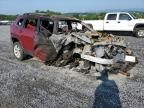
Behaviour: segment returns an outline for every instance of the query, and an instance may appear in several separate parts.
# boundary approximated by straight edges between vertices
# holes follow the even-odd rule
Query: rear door
[[[104,30],[105,30],[108,31],[106,30],[113,31],[117,30],[117,14],[113,13],[111,14],[109,14],[105,17],[104,22]]]

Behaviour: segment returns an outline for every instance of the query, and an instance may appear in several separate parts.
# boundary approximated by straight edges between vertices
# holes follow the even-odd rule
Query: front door
[[[31,53],[33,52],[34,48],[34,39],[36,35],[36,30],[35,32],[36,28],[36,23],[37,23],[36,19],[33,19],[29,18],[25,20],[25,22],[23,30],[21,32],[21,37],[23,45],[23,48],[27,51]]]
[[[125,13],[121,13],[120,15],[119,13],[119,17],[117,23],[117,29],[121,31],[131,31],[133,29],[133,25],[131,25],[132,19],[129,15]]]

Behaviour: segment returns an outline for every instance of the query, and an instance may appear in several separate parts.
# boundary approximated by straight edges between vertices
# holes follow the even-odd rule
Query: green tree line
[[[16,19],[16,15],[6,15],[0,14],[0,20],[11,20],[11,21]]]
[[[100,20],[104,19],[104,17],[106,13],[107,12],[101,12],[97,13],[91,12],[93,13],[88,12],[82,13],[62,13],[48,10],[44,11],[36,10],[35,13],[45,13],[47,15],[61,15],[75,17],[81,20]],[[0,20],[15,20],[17,16],[18,15],[4,15],[0,14]],[[130,12],[138,18],[144,18],[144,12]]]
[[[48,10],[44,11],[36,10],[35,13],[44,13],[48,15],[62,15],[62,13],[53,11]]]

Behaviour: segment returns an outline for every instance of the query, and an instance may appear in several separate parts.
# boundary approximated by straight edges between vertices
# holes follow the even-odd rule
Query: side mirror
[[[129,21],[133,20],[129,17],[128,20]]]

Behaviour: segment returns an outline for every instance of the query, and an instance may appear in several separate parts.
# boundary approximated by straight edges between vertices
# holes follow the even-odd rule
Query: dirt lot
[[[16,60],[13,55],[11,45],[9,31],[9,26],[0,26],[0,108],[88,108],[92,107],[101,108],[143,108],[144,104],[144,78],[143,80],[144,75],[143,71],[144,67],[144,39],[138,38],[140,39],[130,36],[123,36],[127,41],[129,47],[133,50],[135,54],[138,58],[139,62],[133,69],[129,71],[131,75],[129,78],[123,75],[117,75],[109,74],[108,79],[106,80],[98,80],[93,76],[87,75],[77,72],[70,70],[65,69],[67,68],[59,68],[51,66],[47,66],[41,63],[34,58],[21,62]]]

